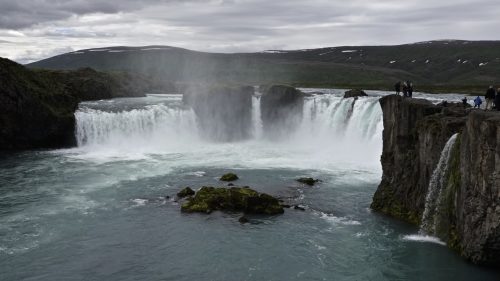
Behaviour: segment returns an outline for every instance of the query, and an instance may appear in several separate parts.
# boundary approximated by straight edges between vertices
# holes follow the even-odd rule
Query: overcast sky
[[[168,45],[202,51],[225,52],[260,51],[270,49],[295,49],[350,45],[377,45],[398,44],[439,39],[500,40],[500,0],[316,0],[158,0],[89,0],[0,0],[0,57],[6,57],[24,63],[79,49],[112,46]]]

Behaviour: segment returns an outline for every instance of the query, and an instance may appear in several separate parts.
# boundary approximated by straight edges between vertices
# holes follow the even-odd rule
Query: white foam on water
[[[338,217],[331,214],[328,214],[323,212],[319,212],[320,217],[325,220],[335,225],[347,225],[351,226],[356,225],[361,225],[361,222],[345,217]]]
[[[147,202],[148,204],[148,200],[146,199],[136,198],[138,199],[131,199],[130,201],[134,203],[137,206],[142,206],[146,205]]]
[[[187,173],[187,175],[190,175],[198,177],[202,177],[206,175],[206,172],[202,171],[197,171],[193,172]]]
[[[423,235],[417,234],[413,234],[415,235],[405,235],[400,238],[404,241],[416,242],[427,243],[432,243],[441,245],[446,246],[446,243],[442,241],[438,238],[433,236]]]

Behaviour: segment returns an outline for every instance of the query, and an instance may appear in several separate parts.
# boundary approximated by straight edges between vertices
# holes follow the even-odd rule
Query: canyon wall
[[[438,201],[436,233],[432,233],[447,242],[448,246],[456,250],[463,256],[476,263],[496,265],[500,265],[500,149],[500,113],[469,109],[457,104],[435,105],[426,100],[414,99],[404,99],[394,94],[380,99],[384,121],[382,164],[383,170],[382,180],[374,196],[371,208],[391,216],[419,225],[425,208],[425,202],[430,180],[445,145],[452,135],[459,134],[451,153],[442,191],[443,199]]]

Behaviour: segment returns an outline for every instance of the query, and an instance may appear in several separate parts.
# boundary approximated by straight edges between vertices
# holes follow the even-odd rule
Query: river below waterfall
[[[149,95],[144,98],[130,98],[82,103],[76,114],[78,147],[73,149],[27,152],[0,156],[0,280],[498,280],[498,272],[469,264],[433,237],[418,236],[418,228],[373,212],[368,208],[381,177],[382,115],[378,100],[385,92],[369,92],[370,97],[360,98],[352,107],[352,99],[340,98],[343,91],[313,89],[305,91],[324,92],[306,98],[301,125],[279,138],[268,139],[262,129],[258,96],[252,98],[253,136],[246,141],[223,143],[206,141],[201,137],[194,112],[182,106],[181,95]],[[304,206],[305,211],[286,209],[283,215],[270,217],[249,216],[250,223],[240,225],[238,213],[182,214],[178,203],[171,199],[182,187],[220,186],[218,178],[226,172],[235,172],[241,178],[235,183],[280,197],[288,204]],[[321,179],[321,184],[307,188],[294,180],[303,175]],[[460,96],[445,96],[459,101]],[[432,96],[437,102],[443,96]]]

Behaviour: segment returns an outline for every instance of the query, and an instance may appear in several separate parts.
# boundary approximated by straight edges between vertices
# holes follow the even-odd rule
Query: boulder
[[[183,103],[193,109],[197,117],[198,126],[204,137],[210,140],[223,142],[244,140],[249,138],[253,132],[252,113],[252,97],[255,89],[251,86],[213,86],[191,85],[183,90]]]
[[[300,124],[302,118],[304,99],[304,94],[300,91],[290,86],[278,85],[267,87],[261,98],[260,106],[261,110],[261,118],[265,135],[272,138],[278,138],[288,136],[290,132],[295,130]]]
[[[189,187],[187,187],[181,190],[181,191],[177,193],[177,197],[182,198],[194,195],[195,193],[196,192]]]
[[[231,181],[235,181],[239,179],[237,175],[233,173],[227,173],[222,176],[221,176],[220,180],[223,181],[229,182]]]
[[[239,218],[238,221],[239,222],[242,224],[248,223],[249,222],[248,218],[247,218],[244,216],[243,216]]]
[[[312,186],[318,182],[320,182],[320,180],[318,179],[314,179],[310,177],[303,177],[296,180],[297,181],[304,184],[311,186]]]
[[[229,188],[222,188],[208,187],[204,186],[197,193],[181,206],[181,211],[190,213],[193,212],[209,213],[216,210],[225,211],[235,211],[253,214],[258,214],[273,215],[280,214],[284,212],[283,208],[277,199],[264,193],[259,193],[253,189],[236,187]]]
[[[345,92],[344,97],[345,98],[360,97],[364,96],[368,96],[363,90],[357,89],[353,89]]]

